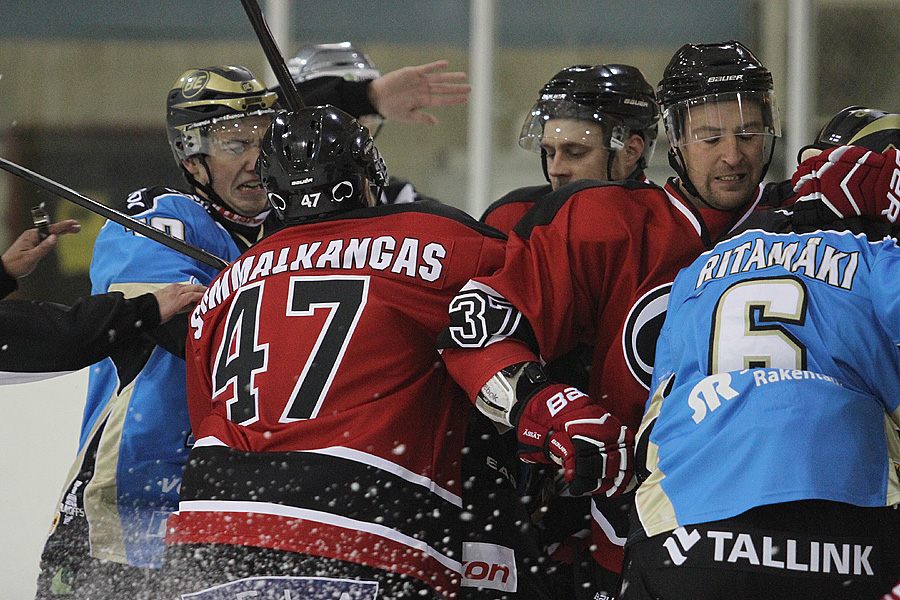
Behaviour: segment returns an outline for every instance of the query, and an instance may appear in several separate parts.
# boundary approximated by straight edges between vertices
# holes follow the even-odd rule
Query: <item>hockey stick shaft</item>
[[[288,110],[293,111],[299,110],[305,106],[287,67],[283,57],[266,22],[263,14],[256,0],[241,0],[242,4],[260,43],[270,66],[279,84],[283,96],[281,99]]]
[[[195,246],[104,205],[46,177],[0,157],[0,168],[41,188],[149,238],[189,257],[220,270],[228,266],[228,262],[223,259]]]

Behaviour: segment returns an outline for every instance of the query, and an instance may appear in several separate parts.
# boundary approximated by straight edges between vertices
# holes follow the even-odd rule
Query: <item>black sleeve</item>
[[[148,332],[147,335],[151,340],[161,347],[179,358],[185,358],[186,340],[189,327],[189,312],[184,312],[176,315],[166,323]]]
[[[339,77],[328,76],[311,79],[298,85],[298,91],[304,103],[308,106],[314,106],[330,104],[346,112],[355,118],[365,115],[378,114],[378,110],[373,106],[368,96],[368,86],[372,81],[349,81]]]
[[[5,267],[0,259],[0,299],[1,299],[18,289],[17,279],[6,272]]]
[[[0,302],[0,371],[17,372],[46,372],[78,370],[107,357],[118,345],[130,341],[159,326],[160,320],[159,308],[155,296],[147,294],[126,300],[120,291],[80,298],[71,307],[53,303],[22,300],[9,300]]]

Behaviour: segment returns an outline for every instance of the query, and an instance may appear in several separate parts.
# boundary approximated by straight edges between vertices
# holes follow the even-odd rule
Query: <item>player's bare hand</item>
[[[201,299],[206,287],[201,285],[195,284],[173,283],[153,293],[158,302],[161,319],[161,323],[165,323],[175,315],[189,310]]]
[[[442,72],[450,64],[446,59],[421,65],[406,67],[387,73],[375,79],[369,87],[370,101],[385,119],[404,122],[419,122],[431,125],[437,124],[438,118],[420,109],[454,105],[466,102],[472,86],[462,83],[466,78],[466,72]]]
[[[53,223],[48,226],[50,235],[42,241],[36,229],[29,229],[23,232],[3,254],[0,258],[7,273],[16,278],[21,278],[31,273],[43,257],[47,255],[56,244],[60,235],[76,233],[81,230],[81,225],[75,220],[65,220],[57,223]]]

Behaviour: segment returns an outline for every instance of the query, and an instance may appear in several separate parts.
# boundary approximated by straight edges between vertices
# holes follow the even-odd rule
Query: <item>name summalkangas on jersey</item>
[[[776,266],[780,266],[792,272],[806,276],[846,290],[850,290],[858,267],[859,252],[843,252],[828,244],[822,244],[823,237],[812,236],[806,239],[802,247],[800,240],[786,244],[782,241],[759,238],[744,243],[734,248],[711,254],[699,274],[695,289],[699,289],[707,281],[724,277],[731,274],[761,270]]]
[[[191,315],[191,327],[195,329],[195,337],[199,339],[203,315],[224,301],[233,291],[254,280],[283,272],[320,269],[368,269],[387,272],[431,282],[437,281],[443,273],[443,259],[449,254],[444,245],[434,241],[425,243],[418,239],[406,237],[399,240],[393,236],[385,235],[376,237],[337,239],[300,244],[296,247],[284,247],[279,250],[271,250],[237,260],[230,266],[212,283]]]

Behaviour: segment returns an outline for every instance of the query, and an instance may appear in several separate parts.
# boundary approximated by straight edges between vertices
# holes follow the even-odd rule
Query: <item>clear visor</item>
[[[519,139],[519,145],[526,150],[540,153],[544,140],[553,139],[563,143],[570,143],[613,150],[622,150],[628,131],[619,120],[604,114],[584,105],[565,99],[542,99],[533,107],[522,128]]]
[[[670,144],[675,147],[680,147],[700,141],[708,141],[727,136],[735,136],[745,138],[751,136],[768,136],[773,139],[781,135],[780,123],[774,95],[770,90],[766,92],[735,92],[708,95],[679,102],[665,109],[663,113],[663,119]]]
[[[184,143],[186,155],[204,154],[212,156],[240,156],[254,148],[259,148],[264,134],[274,118],[274,111],[259,111],[251,114],[223,118],[199,127],[194,126],[190,129],[184,131]]]

